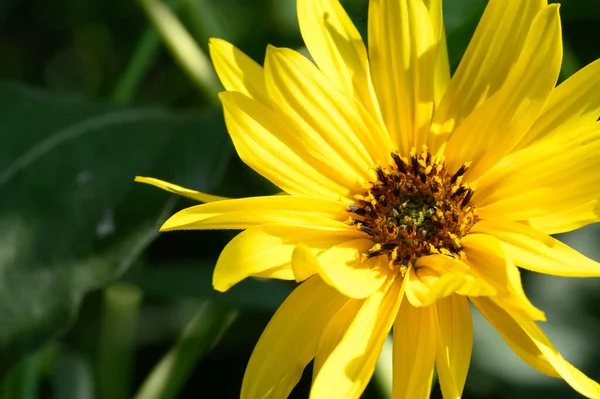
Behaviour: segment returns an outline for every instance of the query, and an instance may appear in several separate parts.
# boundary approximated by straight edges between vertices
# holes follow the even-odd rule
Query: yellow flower
[[[227,91],[220,94],[228,129],[238,154],[248,165],[282,189],[286,195],[232,199],[211,196],[150,178],[137,180],[208,203],[185,209],[169,219],[161,229],[245,229],[224,248],[215,268],[213,284],[221,292],[249,276],[294,280],[302,282],[278,309],[257,344],[244,374],[242,398],[285,398],[298,381],[305,366],[315,358],[311,398],[358,398],[368,383],[386,335],[393,330],[393,398],[428,398],[435,364],[445,399],[461,397],[472,350],[472,325],[469,301],[489,320],[519,357],[542,373],[563,379],[584,396],[600,398],[600,386],[567,362],[552,345],[535,322],[545,320],[544,314],[529,302],[523,290],[517,266],[537,272],[570,277],[600,276],[600,265],[549,236],[598,221],[600,172],[600,61],[594,62],[555,88],[562,57],[559,7],[544,0],[491,0],[455,75],[450,79],[440,0],[370,0],[367,48],[338,0],[297,0],[300,29],[314,63],[293,50],[268,47],[263,68],[227,42],[212,38],[210,48],[215,68]]]

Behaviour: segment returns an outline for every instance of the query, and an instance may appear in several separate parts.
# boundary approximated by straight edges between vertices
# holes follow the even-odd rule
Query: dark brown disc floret
[[[462,177],[468,169],[470,163],[466,163],[451,175],[446,169],[443,156],[433,156],[425,147],[419,155],[413,148],[409,159],[404,158],[396,153],[392,153],[393,164],[388,168],[376,167],[377,179],[365,193],[354,195],[355,203],[346,209],[353,214],[347,221],[370,236],[376,244],[362,255],[366,258],[384,255],[388,255],[390,267],[398,268],[403,274],[419,257],[434,254],[441,254],[457,258],[463,257],[459,239],[466,235],[475,222],[476,216],[471,202],[474,192],[467,184],[462,183]]]

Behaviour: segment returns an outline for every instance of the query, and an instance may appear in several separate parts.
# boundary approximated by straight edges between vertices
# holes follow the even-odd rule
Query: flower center
[[[463,255],[459,239],[466,235],[477,219],[471,201],[474,191],[466,184],[462,184],[462,177],[471,163],[466,163],[451,175],[446,169],[443,156],[433,156],[425,147],[419,155],[413,147],[409,160],[395,153],[391,154],[394,164],[389,168],[375,167],[378,178],[364,194],[354,195],[355,204],[348,206],[347,210],[354,215],[347,221],[369,235],[376,244],[363,254],[364,259],[382,255],[388,255],[390,267],[399,269],[402,274],[422,256],[438,253],[460,259]]]

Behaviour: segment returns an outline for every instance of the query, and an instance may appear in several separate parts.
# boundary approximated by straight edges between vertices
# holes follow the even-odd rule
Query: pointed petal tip
[[[208,40],[209,47],[221,44],[230,43],[226,41],[226,40],[214,37],[210,37]]]
[[[231,289],[231,285],[220,283],[217,278],[216,278],[214,273],[213,272],[213,276],[212,285],[213,289],[217,291],[222,293],[226,292],[230,287]]]

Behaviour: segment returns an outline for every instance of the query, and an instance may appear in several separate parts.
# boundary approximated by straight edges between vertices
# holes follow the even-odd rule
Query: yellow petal
[[[348,16],[338,0],[298,0],[297,4],[298,20],[301,33],[307,48],[318,67],[331,81],[338,89],[360,101],[368,112],[372,115],[379,115],[379,110],[372,86],[366,49],[360,34]]]
[[[473,328],[469,304],[465,297],[456,295],[441,299],[436,304],[439,328],[438,347],[436,353],[436,366],[439,380],[444,399],[457,399],[461,397],[467,376],[471,357],[473,338]]]
[[[541,141],[509,155],[480,178],[477,182],[477,189],[473,198],[479,216],[484,219],[503,220],[527,220],[568,211],[598,199],[598,187],[600,183],[600,159],[597,155],[600,151],[600,125],[576,131],[569,135]]]
[[[227,244],[219,256],[213,275],[213,287],[219,291],[225,291],[238,282],[249,276],[257,276],[268,271],[277,271],[278,278],[289,279],[295,278],[290,264],[293,250],[299,243],[303,243],[317,255],[334,246],[353,238],[338,231],[281,225],[262,225],[243,231]]]
[[[522,149],[536,142],[551,139],[557,136],[571,135],[573,131],[577,131],[597,125],[597,121],[600,114],[600,68],[600,60],[596,60],[567,79],[554,90],[542,112],[534,124],[523,139],[519,142],[518,149]]]
[[[593,200],[574,208],[561,212],[555,213],[550,215],[533,218],[528,220],[527,223],[534,228],[547,234],[557,234],[572,231],[590,224],[600,222],[600,200]]]
[[[342,339],[325,361],[315,379],[311,390],[310,399],[323,399],[338,398],[352,399],[360,396],[371,378],[382,346],[391,328],[402,298],[402,283],[391,277],[382,288],[366,299]]]
[[[510,314],[488,298],[475,298],[471,301],[498,331],[516,354],[531,366],[543,373],[551,376],[563,378],[571,387],[581,394],[589,398],[600,398],[600,386],[564,359],[553,346],[539,327],[533,321],[523,320]]]
[[[519,271],[510,258],[505,252],[500,241],[492,236],[481,234],[469,234],[461,240],[461,244],[467,257],[469,263],[477,273],[497,290],[497,295],[491,298],[504,307],[531,319],[545,321],[545,315],[530,302],[523,289]]]
[[[451,78],[446,39],[446,35],[444,27],[442,7],[442,0],[423,0],[426,6],[430,15],[434,39],[438,44],[436,45],[437,55],[435,66],[434,91],[434,104],[436,108],[439,104],[447,89]]]
[[[388,260],[385,255],[363,260],[362,255],[373,246],[373,241],[364,238],[345,242],[332,247],[318,256],[316,266],[322,279],[348,297],[355,298],[364,298],[372,294],[379,289],[386,280],[390,272],[388,265]]]
[[[393,376],[392,399],[428,399],[430,395],[438,331],[435,306],[414,308],[408,300],[404,300],[401,305],[393,327]]]
[[[316,273],[317,273],[319,268],[317,259],[306,245],[299,243],[292,253],[291,265],[295,280],[298,282],[302,282]]]
[[[180,211],[167,220],[160,230],[164,231],[188,229],[246,229],[260,224],[273,223],[287,223],[293,225],[319,225],[326,227],[353,230],[357,229],[342,222],[348,216],[343,203],[337,201],[283,195],[279,196],[255,197],[232,199],[189,207]]]
[[[138,182],[148,184],[162,189],[178,195],[202,202],[207,202],[220,201],[230,199],[228,198],[204,193],[189,189],[167,182],[154,178],[148,177],[136,176],[134,181]]]
[[[501,88],[520,55],[534,18],[547,2],[543,0],[530,0],[525,2],[517,0],[490,0],[480,22],[435,114],[429,144],[433,151],[439,150],[451,132],[457,128],[468,115]]]
[[[309,145],[314,156],[319,157],[335,166],[337,174],[344,174],[346,183],[352,187],[358,182],[368,180],[374,176],[367,173],[376,163],[381,164],[388,161],[392,143],[383,126],[376,122],[354,98],[337,90],[322,72],[304,56],[292,50],[269,46],[267,50],[265,69],[267,90],[281,112],[290,117],[291,122],[303,133],[305,147]]]
[[[454,294],[478,296],[483,295],[495,295],[496,291],[489,283],[471,274],[468,266],[457,260],[447,256],[441,255],[433,255],[419,258],[415,267],[409,268],[406,276],[407,284],[405,294],[411,305],[416,307],[429,306],[433,304],[438,300]]]
[[[349,300],[336,314],[327,325],[320,339],[313,365],[313,380],[315,380],[322,367],[329,357],[340,343],[350,326],[354,321],[359,311],[364,304],[364,300]]]
[[[436,27],[432,27],[432,18],[425,4],[419,0],[371,0],[369,4],[368,41],[373,83],[379,102],[384,121],[396,145],[402,154],[408,154],[413,145],[419,147],[426,142],[434,106],[436,63],[440,46],[446,44],[441,41],[439,14],[435,18]]]
[[[305,367],[314,357],[320,338],[325,327],[331,319],[344,305],[349,300],[321,281],[318,276],[314,276],[295,289],[281,305],[267,326],[254,349],[245,373],[241,393],[241,399],[277,399],[286,398],[299,380]]]
[[[220,98],[223,104],[225,119],[228,130],[240,158],[256,171],[286,192],[293,195],[316,197],[330,199],[338,199],[348,193],[348,188],[339,184],[334,175],[337,170],[330,162],[318,162],[310,155],[306,144],[286,119],[281,115],[252,99],[239,93],[232,92],[220,93]]]
[[[270,101],[266,92],[264,77],[264,71],[262,67],[244,53],[225,40],[214,38],[209,39],[209,49],[212,61],[218,76],[226,90],[240,92],[248,96],[265,104],[269,104]]]
[[[275,223],[293,226],[313,226],[317,228],[335,230],[350,234],[352,236],[361,236],[357,229],[344,223],[327,218],[300,213],[274,210],[254,211],[238,211],[220,214],[199,220],[190,208],[187,208],[170,217],[161,227],[160,231],[185,230],[228,229],[244,229],[259,225]],[[351,233],[353,230],[355,234]]]
[[[508,154],[529,129],[545,104],[557,81],[562,59],[562,48],[560,20],[557,3],[544,8],[534,19],[522,51],[517,60],[516,64],[498,91],[485,102],[475,109],[452,134],[449,139],[445,150],[447,166],[451,170],[457,170],[465,161],[473,161],[472,166],[467,173],[470,179],[476,178]]]
[[[482,220],[472,228],[471,232],[480,232],[493,235],[503,242],[506,253],[514,260],[517,265],[532,271],[553,275],[571,277],[600,277],[600,263],[596,262],[557,240],[522,223],[512,222],[498,222]]]

